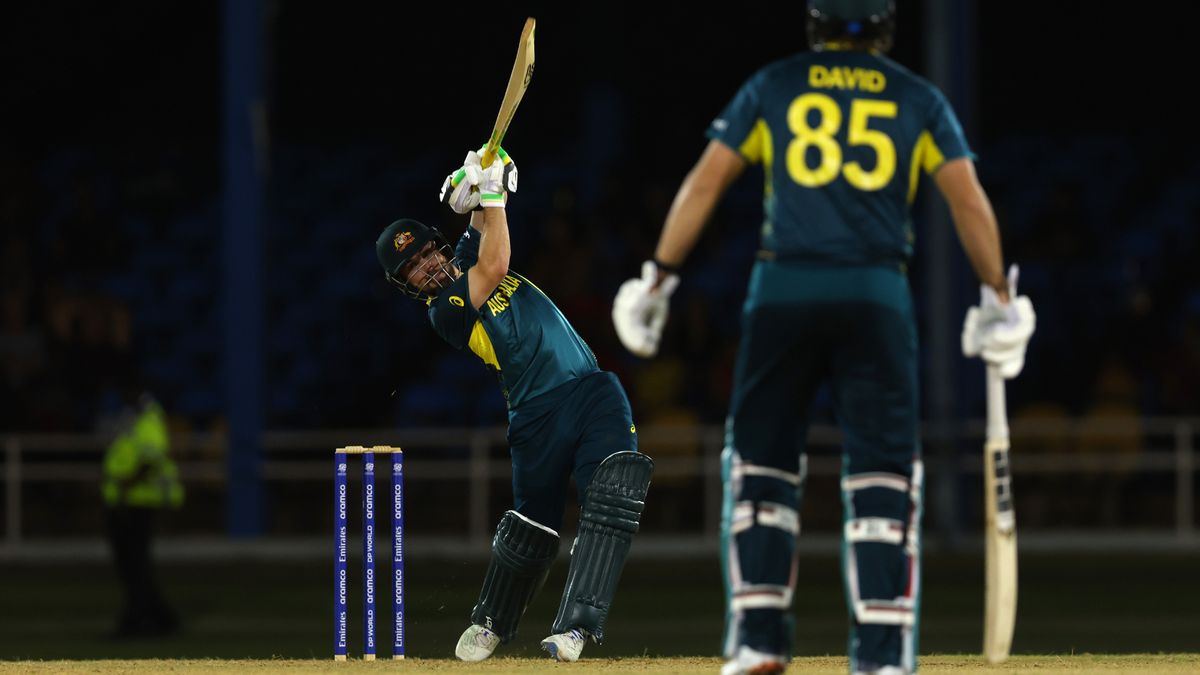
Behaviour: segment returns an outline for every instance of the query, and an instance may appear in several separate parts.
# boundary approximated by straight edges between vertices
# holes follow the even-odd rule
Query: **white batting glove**
[[[659,271],[654,261],[644,261],[642,268],[642,277],[626,280],[621,286],[613,304],[612,315],[615,329],[622,344],[635,355],[646,358],[653,356],[657,353],[663,329],[668,317],[670,296],[679,284],[679,276],[674,274],[667,275],[658,287],[653,287]]]
[[[463,166],[446,177],[440,191],[439,199],[448,204],[453,211],[460,214],[466,214],[479,207],[481,193],[479,186],[483,179],[483,172],[478,153],[472,151],[467,154]]]
[[[1010,301],[1006,304],[1001,303],[995,290],[989,286],[981,286],[981,303],[969,309],[965,318],[962,334],[962,349],[965,356],[971,357],[980,356],[987,363],[999,366],[1002,376],[1007,380],[1015,377],[1022,371],[1027,345],[1036,327],[1036,317],[1030,299],[1026,296],[1017,296],[1016,289],[1019,272],[1015,264],[1009,269],[1008,280]]]
[[[516,192],[518,182],[518,172],[514,161],[502,148],[497,148],[497,156],[490,166],[482,169],[482,178],[479,189],[481,195],[480,202],[482,206],[503,208],[505,204],[505,193]]]
[[[502,147],[498,147],[496,156],[498,160],[493,163],[503,163],[503,173],[502,178],[504,191],[508,193],[513,193],[517,191],[518,185],[518,174],[515,162],[507,152]],[[485,144],[480,150],[481,154],[487,147]]]

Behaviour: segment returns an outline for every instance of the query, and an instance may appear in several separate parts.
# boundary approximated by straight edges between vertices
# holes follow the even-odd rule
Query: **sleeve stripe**
[[[913,149],[909,180],[908,203],[910,204],[914,202],[919,180],[919,169],[923,169],[926,174],[931,174],[945,162],[944,154],[933,139],[932,135],[926,130],[921,133]]]
[[[772,152],[770,131],[765,121],[760,117],[738,149],[739,153],[751,163],[757,163],[761,162],[769,164]]]

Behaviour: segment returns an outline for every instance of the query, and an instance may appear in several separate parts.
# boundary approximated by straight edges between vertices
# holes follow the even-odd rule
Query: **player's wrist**
[[[495,193],[486,193],[480,192],[480,206],[486,208],[505,208],[506,195],[503,192]]]
[[[651,260],[659,272],[665,275],[678,275],[681,270],[681,265],[673,265],[662,262],[659,258],[656,257]]]

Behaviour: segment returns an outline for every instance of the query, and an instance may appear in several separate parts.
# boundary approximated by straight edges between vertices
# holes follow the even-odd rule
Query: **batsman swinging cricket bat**
[[[983,653],[989,663],[998,663],[1007,659],[1010,652],[1016,617],[1017,585],[1017,553],[1015,515],[1012,497],[1009,455],[1009,433],[1006,414],[1005,383],[998,366],[987,364],[987,421],[984,460],[986,548],[984,640]]]

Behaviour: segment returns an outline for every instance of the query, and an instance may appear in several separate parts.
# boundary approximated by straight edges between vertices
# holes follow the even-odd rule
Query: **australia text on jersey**
[[[521,279],[508,275],[506,275],[500,282],[496,290],[486,303],[493,316],[495,316],[506,310],[509,306],[509,300],[515,293],[521,284]]]

